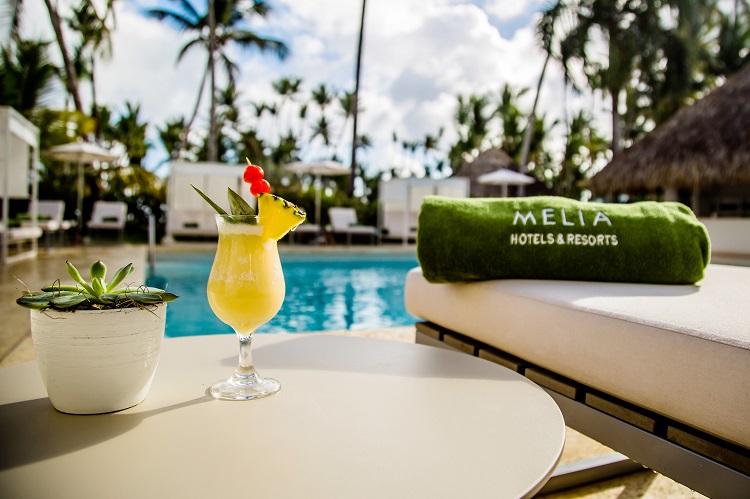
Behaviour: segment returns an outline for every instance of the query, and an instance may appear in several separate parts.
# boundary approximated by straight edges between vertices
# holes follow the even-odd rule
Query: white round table
[[[562,415],[550,397],[536,385],[514,372],[475,357],[426,346],[370,339],[317,335],[255,335],[252,355],[260,373],[281,381],[282,391],[270,397],[252,401],[216,401],[205,394],[210,383],[229,376],[236,365],[237,341],[231,334],[165,340],[157,373],[149,395],[141,405],[117,413],[93,416],[71,416],[54,411],[47,397],[34,361],[0,370],[0,496],[18,498],[147,497],[360,498],[522,497],[534,494],[548,478],[562,453],[565,429]]]

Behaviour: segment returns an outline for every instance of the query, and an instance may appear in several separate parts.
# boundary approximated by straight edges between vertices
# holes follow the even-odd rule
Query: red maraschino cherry
[[[250,186],[250,191],[252,195],[257,197],[261,193],[270,193],[271,189],[269,182],[264,179],[261,179],[252,183]]]

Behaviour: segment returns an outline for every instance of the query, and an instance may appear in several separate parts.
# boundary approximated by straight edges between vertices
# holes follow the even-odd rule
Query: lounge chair
[[[36,202],[37,212],[37,226],[43,230],[45,238],[45,244],[48,249],[52,244],[52,239],[59,235],[61,243],[65,232],[73,227],[74,221],[64,220],[65,202],[61,200],[41,200]],[[22,227],[32,226],[33,222],[31,220],[22,221]],[[30,219],[31,214],[26,215]]]
[[[41,228],[32,226],[24,227],[17,227],[9,228],[7,232],[7,237],[4,233],[2,226],[0,226],[0,237],[4,237],[8,246],[14,246],[19,249],[16,252],[14,257],[10,257],[5,263],[10,263],[23,258],[23,247],[26,243],[30,243],[34,252],[36,251],[34,246],[35,242],[42,236],[43,232]]]
[[[125,226],[127,215],[127,207],[126,203],[118,201],[95,201],[93,207],[91,218],[87,224],[87,227],[92,230],[114,230],[118,231],[118,238],[120,242],[123,240]]]
[[[304,223],[292,231],[289,232],[289,243],[294,244],[299,239],[301,242],[305,236],[310,235],[312,244],[318,244],[324,240],[323,230],[319,224]]]
[[[345,234],[347,245],[351,245],[352,236],[369,236],[371,244],[375,242],[379,232],[375,226],[361,225],[358,222],[356,212],[354,208],[346,207],[334,207],[328,209],[330,224],[330,233],[334,235],[337,234]]]
[[[172,236],[185,236],[214,237],[218,236],[218,231],[215,219],[215,212],[206,210],[202,207],[197,209],[188,209],[176,210],[168,212],[167,223],[167,233]]]
[[[418,324],[418,342],[451,347],[506,366],[524,375],[547,390],[563,411],[566,424],[640,463],[710,497],[747,497],[750,485],[750,315],[747,311],[750,268],[709,265],[705,278],[696,285],[667,285],[535,280],[502,280],[460,284],[430,284],[416,268],[408,274],[405,289],[406,309],[427,322]],[[591,474],[591,470],[560,469],[543,492],[570,485],[572,471]],[[623,472],[629,464],[617,458],[600,471]]]

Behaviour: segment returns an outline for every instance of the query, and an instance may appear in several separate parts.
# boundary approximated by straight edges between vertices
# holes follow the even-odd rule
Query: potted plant
[[[157,365],[165,327],[167,302],[174,300],[178,297],[161,289],[139,285],[120,285],[135,268],[130,264],[118,270],[110,281],[106,281],[107,267],[100,260],[90,267],[90,281],[85,280],[73,264],[66,262],[68,273],[76,283],[65,286],[58,281],[37,291],[25,290],[17,301],[19,305],[30,309],[32,339],[42,378],[53,406],[59,411],[74,414],[95,414],[117,411],[131,407],[143,401],[150,387]]]

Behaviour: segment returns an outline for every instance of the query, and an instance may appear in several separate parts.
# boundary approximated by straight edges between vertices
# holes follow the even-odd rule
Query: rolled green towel
[[[584,203],[560,197],[460,199],[431,196],[424,199],[419,217],[417,240],[417,254],[424,276],[428,281],[437,283],[516,278],[678,284],[694,283],[702,279],[710,256],[710,243],[707,231],[687,206],[671,202],[641,202],[630,204]]]

